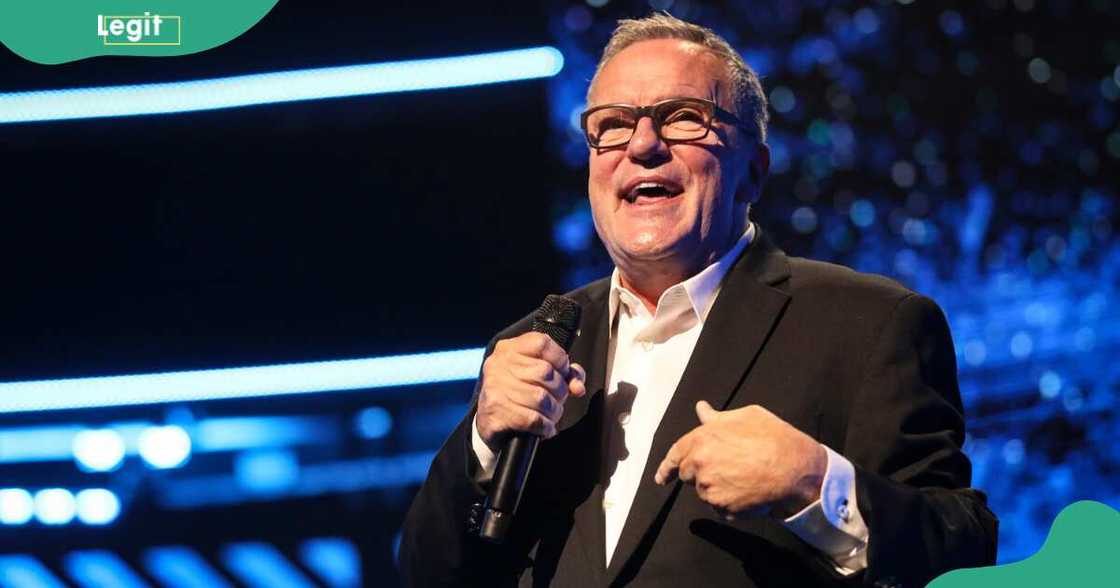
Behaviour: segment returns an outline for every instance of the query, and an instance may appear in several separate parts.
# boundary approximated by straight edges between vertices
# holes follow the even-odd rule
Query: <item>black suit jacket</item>
[[[961,450],[964,428],[953,347],[945,319],[935,303],[885,278],[861,274],[839,266],[787,256],[760,234],[728,273],[676,391],[655,434],[643,478],[609,567],[605,566],[602,501],[603,409],[608,337],[608,280],[599,280],[569,294],[583,306],[580,332],[569,356],[588,370],[588,396],[568,399],[557,436],[541,443],[510,539],[502,546],[488,545],[466,532],[471,506],[484,499],[484,489],[473,482],[478,466],[470,445],[474,407],[442,447],[407,516],[400,549],[401,572],[407,586],[673,586],[826,586],[830,585],[921,586],[947,569],[994,564],[997,522],[979,491],[970,489],[971,465]],[[827,557],[794,536],[780,521],[765,517],[723,523],[689,486],[653,484],[653,473],[671,444],[699,424],[693,406],[703,398],[718,410],[758,404],[847,457],[855,465],[858,507],[870,531],[868,569],[847,578],[836,575]],[[496,335],[493,343],[528,331],[529,317]]]

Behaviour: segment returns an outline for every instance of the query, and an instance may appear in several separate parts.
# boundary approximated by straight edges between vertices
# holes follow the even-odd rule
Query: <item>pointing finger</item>
[[[680,465],[687,455],[691,446],[692,438],[691,434],[687,434],[673,444],[660,464],[655,474],[655,482],[660,485],[669,483],[675,480],[679,472]]]
[[[696,411],[701,424],[706,424],[716,418],[721,413],[715,409],[706,401],[702,400],[697,402],[696,407]]]

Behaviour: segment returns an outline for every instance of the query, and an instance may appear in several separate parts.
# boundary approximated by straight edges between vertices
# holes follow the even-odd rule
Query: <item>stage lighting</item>
[[[552,77],[564,67],[564,56],[554,47],[543,46],[521,49],[452,57],[285,71],[179,82],[0,93],[0,124],[7,123],[177,113],[299,101],[452,88]]]
[[[27,490],[16,488],[8,488],[0,490],[0,523],[7,525],[21,525],[26,523],[33,517],[34,505],[33,498]]]
[[[300,470],[299,462],[295,453],[289,450],[266,450],[264,451],[253,451],[240,454],[234,460],[234,476],[241,487],[255,494],[267,494],[280,493],[292,487],[298,482]]]
[[[82,522],[89,525],[104,525],[112,522],[120,515],[121,505],[119,499],[112,491],[100,488],[81,490],[76,497],[76,511],[78,519]]]
[[[384,408],[373,406],[362,410],[355,416],[355,427],[359,435],[366,439],[379,439],[384,437],[392,430],[393,424],[393,420],[391,414]]]
[[[75,460],[82,470],[90,472],[104,472],[111,471],[119,467],[125,457],[125,444],[120,434],[111,429],[84,430],[75,435],[72,444],[72,449]]]
[[[60,488],[49,488],[38,491],[34,496],[34,510],[36,518],[44,525],[64,525],[72,521],[76,513],[76,505],[74,496],[70,491]]]
[[[359,390],[471,380],[475,379],[484,354],[483,347],[457,350],[357,359],[207,370],[0,383],[0,413],[80,409],[160,403],[183,402]]]
[[[307,540],[299,548],[300,561],[309,569],[313,571],[330,587],[354,587],[361,586],[361,553],[351,540],[340,537],[322,537]]]
[[[143,460],[151,467],[157,469],[167,469],[179,467],[186,463],[191,453],[191,439],[185,430],[181,427],[172,425],[151,427],[142,432],[139,439],[139,452]]]
[[[83,588],[146,588],[150,585],[143,579],[118,554],[106,549],[85,549],[68,552],[61,560],[62,568],[75,584]],[[46,588],[61,588],[63,584],[34,584]]]
[[[231,584],[196,551],[190,547],[178,545],[170,545],[148,548],[143,557],[144,566],[149,575],[160,581],[162,585],[183,588],[232,588]]]

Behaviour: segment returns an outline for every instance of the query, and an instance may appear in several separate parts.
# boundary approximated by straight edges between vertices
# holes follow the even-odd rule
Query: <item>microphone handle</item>
[[[502,543],[508,532],[522,495],[528,475],[541,437],[528,433],[520,432],[512,435],[507,444],[500,454],[479,530],[479,534],[482,539],[495,543]]]
[[[503,543],[509,531],[516,511],[521,499],[540,439],[537,435],[522,432],[512,434],[500,454],[485,505],[477,504],[472,506],[468,524],[472,532],[476,528],[482,539],[495,543]],[[581,311],[579,303],[570,298],[550,294],[534,314],[531,330],[547,336],[568,353],[577,334]],[[482,521],[478,520],[480,508]]]

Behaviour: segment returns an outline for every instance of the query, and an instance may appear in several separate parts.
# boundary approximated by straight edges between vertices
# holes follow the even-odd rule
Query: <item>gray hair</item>
[[[769,118],[767,99],[757,74],[730,45],[727,41],[708,28],[684,21],[666,13],[655,13],[644,18],[620,20],[603,52],[592,80],[592,85],[608,61],[624,49],[640,41],[664,39],[677,39],[691,42],[703,46],[726,64],[736,114],[754,127],[755,136],[760,143],[765,143]]]

